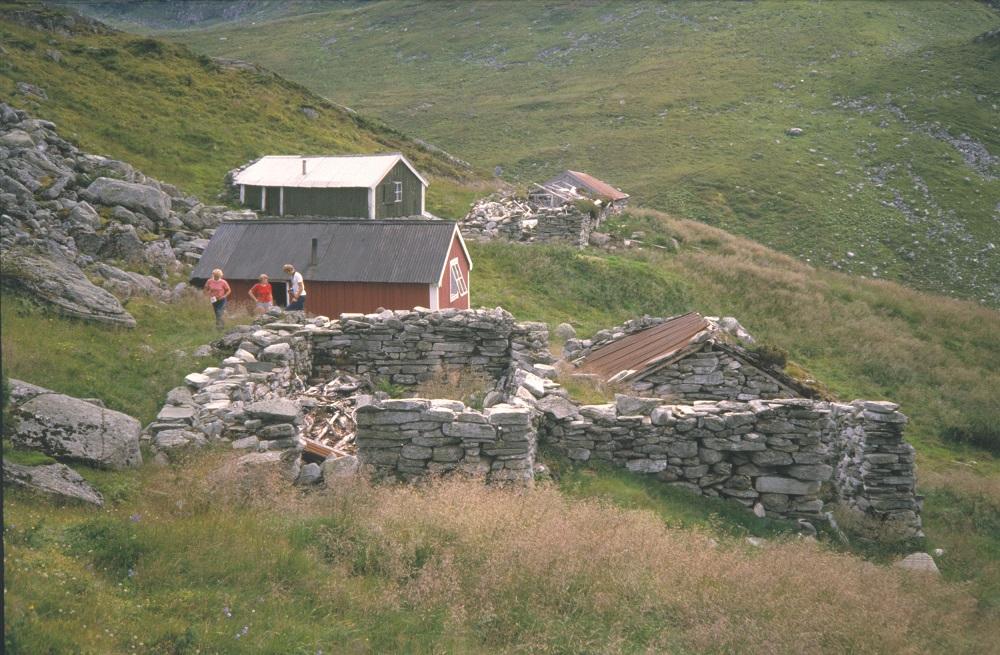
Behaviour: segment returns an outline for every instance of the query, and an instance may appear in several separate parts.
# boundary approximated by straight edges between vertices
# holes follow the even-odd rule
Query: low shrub
[[[757,358],[760,363],[765,367],[779,370],[783,369],[787,362],[788,358],[788,352],[780,347],[765,343],[761,343],[750,348],[750,350]]]
[[[494,388],[495,382],[487,373],[469,368],[453,368],[449,369],[439,368],[435,373],[434,377],[417,385],[415,391],[417,397],[430,398],[444,398],[458,400],[475,409],[482,410],[487,393]]]
[[[109,517],[99,517],[71,527],[66,532],[73,552],[78,555],[86,555],[92,559],[95,566],[113,578],[129,577],[139,559],[143,549],[134,525],[129,520]]]
[[[984,416],[967,418],[963,423],[945,427],[942,432],[942,436],[947,440],[979,447],[996,454],[1000,454],[1000,425]]]

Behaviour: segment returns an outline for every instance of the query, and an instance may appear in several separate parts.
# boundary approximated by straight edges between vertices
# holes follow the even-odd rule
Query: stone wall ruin
[[[599,227],[604,215],[582,210],[572,204],[565,204],[554,207],[541,206],[534,203],[507,198],[488,197],[475,203],[461,222],[462,233],[467,238],[478,238],[483,240],[500,239],[515,241],[545,243],[568,243],[582,247],[588,244],[591,233]]]
[[[217,343],[233,353],[218,366],[187,376],[187,386],[173,390],[159,418],[145,430],[156,448],[223,440],[261,452],[278,451],[301,485],[323,479],[321,465],[295,463],[300,410],[308,414],[312,400],[299,395],[307,380],[329,380],[333,375],[386,376],[396,384],[413,386],[441,367],[479,367],[497,381],[483,411],[450,399],[390,399],[380,394],[356,396],[357,457],[372,475],[412,480],[423,476],[459,473],[484,477],[487,481],[532,483],[537,445],[545,442],[574,461],[603,460],[703,495],[729,498],[768,516],[821,519],[827,501],[837,501],[877,519],[894,522],[913,534],[920,534],[919,500],[915,493],[913,448],[902,439],[906,420],[893,403],[862,401],[844,404],[800,398],[705,401],[669,404],[663,399],[620,395],[614,404],[579,406],[556,381],[547,348],[548,334],[544,324],[518,323],[504,310],[416,310],[345,316],[333,321],[323,318],[240,327]],[[263,412],[261,401],[281,401],[281,414]]]

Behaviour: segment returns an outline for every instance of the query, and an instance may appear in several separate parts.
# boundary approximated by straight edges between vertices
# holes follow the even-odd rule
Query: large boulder
[[[87,188],[86,193],[94,202],[111,207],[119,205],[131,210],[140,212],[158,221],[165,221],[169,215],[171,206],[170,196],[154,187],[105,177],[100,177]]]
[[[137,420],[123,413],[107,409],[82,400],[12,379],[12,393],[14,424],[11,440],[19,446],[40,451],[53,457],[85,462],[100,467],[118,469],[137,467],[142,461],[139,445],[141,426]]]
[[[25,466],[9,462],[5,459],[3,463],[3,478],[4,484],[63,499],[86,502],[98,506],[103,506],[104,500],[101,494],[96,490],[74,470],[63,464],[58,463],[38,466]]]
[[[132,225],[118,224],[110,224],[104,235],[105,241],[99,253],[102,258],[124,261],[135,264],[145,261],[145,246]]]
[[[136,321],[112,294],[94,285],[74,263],[65,259],[26,249],[9,249],[0,262],[0,270],[5,284],[26,292],[31,297],[69,316],[129,328],[135,327]]]
[[[100,278],[104,282],[98,281],[103,288],[111,292],[116,296],[125,300],[137,295],[145,295],[157,298],[169,298],[169,293],[158,279],[154,277],[134,272],[126,271],[102,262],[97,262],[87,268],[88,273]]]

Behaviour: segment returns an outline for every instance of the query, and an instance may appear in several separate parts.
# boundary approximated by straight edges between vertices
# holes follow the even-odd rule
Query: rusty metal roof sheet
[[[692,343],[695,336],[710,326],[708,321],[699,314],[693,312],[671,318],[660,324],[626,336],[593,350],[584,360],[582,366],[585,371],[596,373],[610,379],[625,371],[641,372],[645,369],[677,353]]]
[[[579,181],[581,186],[585,187],[593,193],[607,198],[613,201],[629,198],[629,195],[615,188],[609,184],[590,175],[582,172],[567,170],[566,172]]]

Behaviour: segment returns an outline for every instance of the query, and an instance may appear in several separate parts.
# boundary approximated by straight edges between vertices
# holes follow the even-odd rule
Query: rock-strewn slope
[[[5,286],[21,289],[34,298],[71,316],[127,327],[134,326],[134,320],[120,303],[137,294],[168,294],[161,280],[197,261],[213,229],[228,212],[226,206],[209,207],[171,185],[146,176],[127,163],[83,152],[59,136],[55,125],[0,103],[0,247],[4,252],[2,272]],[[135,268],[155,275],[135,273]]]

